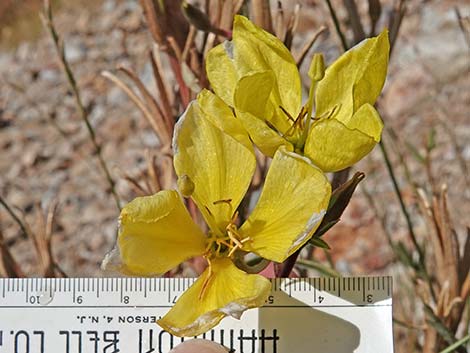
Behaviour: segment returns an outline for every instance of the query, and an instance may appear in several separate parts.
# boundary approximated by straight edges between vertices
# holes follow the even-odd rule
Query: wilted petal
[[[196,336],[209,330],[216,325],[226,316],[231,316],[238,319],[246,309],[262,306],[270,291],[271,285],[270,281],[259,275],[250,275],[240,270],[227,258],[214,259],[211,264],[212,272],[208,268],[192,286],[180,297],[175,305],[158,323],[167,331],[177,336]]]
[[[122,209],[120,219],[120,230],[118,240],[118,245],[122,260],[123,270],[138,275],[161,275],[189,258],[203,254],[206,246],[206,237],[190,217],[177,192],[172,190],[165,190],[152,196],[140,197],[135,199]]]
[[[289,256],[307,242],[320,223],[326,211],[331,193],[331,187],[325,175],[306,158],[280,148],[276,153],[268,172],[262,193],[254,210],[247,220],[239,230],[242,235],[251,239],[243,248],[247,251],[252,251],[264,258],[278,262],[282,262]]]

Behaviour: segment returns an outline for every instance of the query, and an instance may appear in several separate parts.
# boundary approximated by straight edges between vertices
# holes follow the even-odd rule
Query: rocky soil
[[[0,54],[0,194],[31,220],[37,207],[45,208],[54,200],[59,201],[59,212],[53,238],[53,249],[58,262],[69,276],[100,276],[100,261],[113,245],[116,233],[118,212],[97,162],[85,128],[77,112],[59,65],[50,39],[40,33],[38,40],[19,42],[15,48],[3,49]],[[454,6],[459,5],[461,12],[468,17],[470,8],[457,1],[413,2],[393,53],[388,80],[380,103],[386,125],[396,133],[396,139],[386,133],[385,139],[397,171],[406,202],[416,208],[410,187],[396,153],[398,149],[407,155],[412,177],[419,183],[427,184],[425,168],[413,158],[406,144],[411,144],[421,151],[431,128],[435,128],[437,146],[432,153],[432,174],[437,184],[446,183],[450,193],[453,216],[461,231],[468,222],[470,193],[461,161],[468,167],[470,156],[470,127],[468,123],[470,112],[469,50],[455,16]],[[65,39],[67,57],[75,73],[93,125],[103,146],[103,153],[113,175],[118,181],[117,190],[122,200],[130,200],[134,195],[122,177],[124,173],[136,176],[145,168],[145,151],[155,149],[158,142],[149,126],[123,92],[100,76],[101,70],[113,70],[118,64],[134,68],[149,87],[153,85],[146,55],[151,45],[138,2],[129,0],[106,0],[87,6],[65,6],[57,12],[56,20],[59,31]],[[333,248],[331,253],[337,269],[345,273],[388,273],[392,268],[393,256],[388,247],[380,222],[360,189],[342,222],[324,237]],[[406,228],[378,147],[372,155],[354,168],[366,172],[368,176],[363,186],[376,200],[379,207],[386,215],[385,225],[395,238],[406,238]],[[36,262],[31,240],[21,239],[19,229],[0,208],[2,231],[28,275],[35,275]],[[304,12],[303,24],[320,23],[326,12],[319,5]],[[317,44],[317,49],[334,53],[338,47],[336,35],[332,32]],[[423,220],[415,214],[414,222],[420,237],[427,233]]]

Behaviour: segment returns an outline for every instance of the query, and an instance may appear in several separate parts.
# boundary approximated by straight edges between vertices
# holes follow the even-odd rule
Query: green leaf
[[[406,148],[410,151],[412,155],[418,162],[423,163],[425,162],[425,157],[423,156],[422,155],[415,146],[408,142],[405,142],[405,144]]]
[[[330,248],[329,246],[323,239],[315,237],[312,237],[309,242],[313,245],[317,247],[330,250]]]
[[[313,269],[319,272],[324,275],[332,277],[341,277],[340,273],[339,273],[334,269],[315,260],[310,260],[298,259],[296,263],[296,265],[305,267]]]
[[[446,348],[439,353],[450,353],[455,352],[456,348],[457,348],[464,345],[466,342],[470,341],[470,334],[469,334]]]
[[[321,228],[317,228],[319,229],[314,233],[314,237],[320,237],[324,234],[336,224],[337,224],[339,220],[336,220],[332,221],[323,225],[323,221]]]
[[[447,343],[452,345],[456,343],[457,339],[454,336],[453,332],[451,332],[447,326],[443,323],[441,318],[436,315],[433,310],[430,306],[424,303],[424,311],[426,315],[426,320],[427,324],[433,327],[438,333]]]
[[[436,146],[436,130],[433,126],[430,130],[427,141],[427,145],[426,147],[428,152],[431,152]]]

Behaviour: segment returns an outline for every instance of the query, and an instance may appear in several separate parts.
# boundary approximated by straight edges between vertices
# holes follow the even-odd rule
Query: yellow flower
[[[262,306],[270,291],[270,282],[258,274],[248,274],[236,267],[232,261],[237,251],[253,252],[266,259],[281,262],[302,246],[309,239],[320,223],[327,208],[330,196],[330,186],[322,171],[317,168],[307,159],[281,148],[275,154],[257,205],[247,220],[238,228],[236,210],[249,187],[256,165],[256,161],[251,141],[238,120],[234,118],[231,110],[220,98],[205,90],[198,96],[198,101],[192,102],[177,124],[173,141],[175,169],[179,177],[179,186],[185,195],[191,195],[207,223],[209,230],[205,235],[192,220],[178,193],[173,190],[162,191],[152,196],[136,198],[121,211],[118,245],[124,272],[140,275],[161,275],[191,257],[203,255],[210,265],[191,287],[180,297],[175,305],[159,322],[164,329],[178,336],[194,336],[209,330],[227,315],[238,318],[245,309]],[[221,130],[222,125],[229,134]]]
[[[341,170],[355,163],[369,153],[380,139],[383,124],[377,112],[373,106],[382,89],[387,71],[389,46],[387,30],[381,33],[378,37],[367,39],[345,53],[322,73],[323,61],[321,56],[315,56],[308,73],[312,81],[308,102],[302,107],[300,75],[292,55],[279,39],[257,27],[243,16],[235,16],[232,41],[223,43],[213,48],[208,54],[206,65],[207,75],[215,93],[236,111],[237,116],[254,142],[265,155],[272,156],[280,145],[308,156],[314,164],[326,172]],[[311,112],[315,106],[315,117],[311,119]]]

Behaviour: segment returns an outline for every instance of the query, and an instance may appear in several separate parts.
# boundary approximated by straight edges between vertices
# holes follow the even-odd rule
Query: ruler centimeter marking
[[[126,278],[10,278],[0,278],[0,286],[2,289],[2,297],[6,297],[7,293],[16,292],[28,292],[28,288],[32,291],[40,292],[49,290],[56,292],[98,292],[101,284],[101,291],[113,292],[121,289],[127,292],[141,292],[143,290],[163,292],[172,291],[177,292],[186,290],[194,281],[194,278],[139,278],[130,277]],[[343,290],[354,291],[365,290],[365,285],[360,283],[367,281],[367,290],[384,290],[390,293],[391,277],[386,276],[384,277],[351,277],[329,278],[291,278],[287,280],[282,278],[272,279],[274,291],[280,291],[282,285],[284,291],[288,290],[295,291],[311,291],[315,289],[322,291],[333,291]],[[342,280],[342,284],[337,283]],[[306,284],[310,285],[308,288]]]
[[[195,278],[42,278],[14,279],[0,279],[0,353],[16,353],[20,352],[37,353],[121,353],[134,352],[139,353],[166,352],[182,341],[156,326],[157,319],[166,314],[181,294],[195,282]],[[272,353],[289,352],[295,345],[297,353],[311,353],[313,341],[318,352],[331,351],[341,351],[346,345],[357,353],[393,353],[392,310],[392,277],[379,277],[303,278],[271,279],[272,290],[263,308],[246,311],[240,320],[225,318],[218,326],[202,336],[224,344],[238,352],[251,353]]]
[[[43,278],[9,279],[0,279],[0,285],[2,296],[0,300],[0,308],[15,306],[20,307],[29,307],[42,306],[41,299],[48,303],[43,306],[56,307],[79,306],[84,307],[88,305],[101,306],[127,307],[142,304],[148,299],[150,307],[155,303],[154,296],[159,293],[158,304],[171,307],[179,296],[196,280],[192,278],[54,278],[49,279]],[[368,277],[314,278],[272,279],[272,295],[284,291],[290,298],[296,293],[310,293],[310,300],[306,303],[311,306],[325,306],[330,304],[323,301],[326,293],[352,302],[354,306],[368,306],[377,305],[376,302],[390,297],[392,292],[392,277],[383,277]],[[59,303],[55,303],[56,297],[60,297]],[[135,301],[133,297],[139,297],[139,300]],[[162,301],[162,294],[166,300]],[[104,302],[110,303],[106,306]]]

